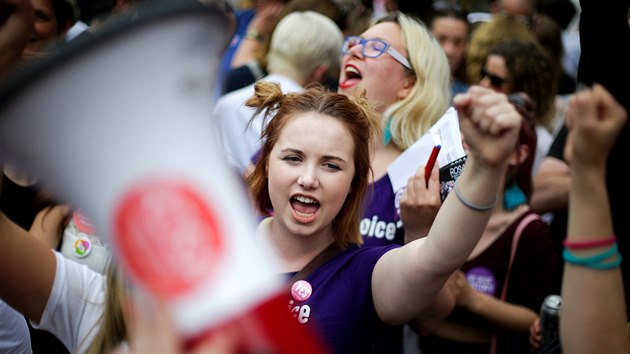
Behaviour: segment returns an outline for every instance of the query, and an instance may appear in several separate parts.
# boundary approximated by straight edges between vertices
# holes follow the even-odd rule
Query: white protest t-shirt
[[[84,353],[98,332],[98,326],[103,315],[105,304],[106,277],[82,264],[69,260],[58,252],[50,251],[55,253],[57,263],[55,279],[51,293],[39,324],[32,323],[33,328],[47,330],[57,337],[68,349],[72,353]]]

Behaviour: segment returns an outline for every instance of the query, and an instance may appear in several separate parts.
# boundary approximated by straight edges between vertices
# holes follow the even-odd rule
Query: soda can
[[[562,305],[562,298],[558,295],[548,295],[544,300],[541,306],[540,315],[541,335],[542,335],[540,347],[538,354],[561,354],[562,350],[560,341],[559,324],[559,312]]]

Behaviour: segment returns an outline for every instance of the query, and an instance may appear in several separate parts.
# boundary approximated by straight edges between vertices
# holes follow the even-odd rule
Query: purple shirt
[[[360,224],[360,232],[363,237],[364,245],[389,245],[393,244],[404,245],[404,229],[400,218],[397,197],[394,193],[389,175],[387,174],[368,187],[367,193],[364,202],[364,212]]]
[[[374,306],[372,294],[372,275],[375,264],[383,254],[398,246],[379,247],[351,245],[315,270],[305,279],[312,288],[310,296],[303,300],[298,296],[289,295],[289,307],[294,316],[299,323],[310,326],[319,333],[324,343],[335,353],[368,353],[387,327],[380,319],[377,314]]]
[[[394,194],[390,176],[387,174],[374,183],[369,185],[364,202],[364,211],[360,225],[360,230],[363,240],[365,246],[385,246],[394,244],[399,245],[404,245],[404,230],[399,211],[399,197]],[[403,354],[403,335],[402,326],[396,326],[394,327],[384,327],[381,332],[379,338],[374,345],[370,353],[373,354]]]

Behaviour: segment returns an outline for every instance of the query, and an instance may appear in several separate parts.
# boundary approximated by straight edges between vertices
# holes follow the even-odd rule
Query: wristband
[[[604,261],[609,258],[616,254],[619,255],[619,249],[616,243],[613,246],[603,252],[590,256],[583,257],[579,257],[575,255],[565,248],[562,254],[562,258],[569,263],[574,264],[581,265],[593,268],[598,265],[605,264]]]
[[[580,261],[585,258],[579,258],[572,254],[566,249],[565,249],[563,253],[563,257],[566,262],[575,266],[580,266],[592,269],[599,270],[608,270],[613,269],[619,267],[622,261],[622,255],[618,252],[611,253],[617,257],[613,260],[608,262],[599,261],[595,262],[586,262]]]
[[[615,235],[608,238],[597,240],[580,241],[576,241],[564,240],[563,243],[564,247],[571,249],[584,249],[600,247],[613,245],[616,241]]]
[[[459,191],[458,187],[458,183],[455,183],[453,190],[454,190],[455,194],[461,203],[467,207],[473,210],[483,212],[493,209],[496,204],[498,198],[496,196],[494,202],[489,205],[483,206],[474,204],[469,201],[463,197]]]
[[[591,264],[585,265],[589,268],[599,270],[608,270],[613,269],[619,267],[622,261],[622,255],[619,253],[616,254],[616,259],[612,261],[608,262],[601,262],[593,264]]]

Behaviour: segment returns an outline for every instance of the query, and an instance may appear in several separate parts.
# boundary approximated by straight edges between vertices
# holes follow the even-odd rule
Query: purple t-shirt
[[[374,183],[368,186],[364,202],[364,212],[360,224],[360,232],[363,238],[363,244],[367,246],[382,246],[394,244],[400,245],[404,245],[404,229],[399,213],[399,201],[400,195],[394,195],[392,184],[388,174],[386,174]],[[260,148],[252,157],[251,161],[254,165],[260,159],[262,151]]]
[[[367,192],[364,202],[364,212],[360,224],[360,232],[363,237],[364,245],[389,245],[393,244],[404,245],[404,230],[399,213],[399,204],[397,197],[394,193],[389,175],[387,174],[369,186]]]
[[[383,246],[395,244],[400,245],[404,245],[404,230],[399,211],[399,196],[394,194],[390,178],[388,173],[374,183],[369,185],[364,202],[364,211],[360,225],[360,230],[363,240],[365,246]],[[381,332],[379,337],[372,348],[370,354],[399,354],[403,353],[403,335],[402,326],[384,327]]]
[[[352,245],[332,258],[306,277],[307,288],[310,284],[310,291],[301,292],[309,296],[289,295],[289,307],[297,321],[302,324],[312,326],[315,331],[319,333],[324,343],[336,353],[369,353],[375,342],[387,327],[379,318],[374,307],[371,284],[373,270],[376,263],[384,253],[399,246],[391,245],[386,247],[360,246]]]

